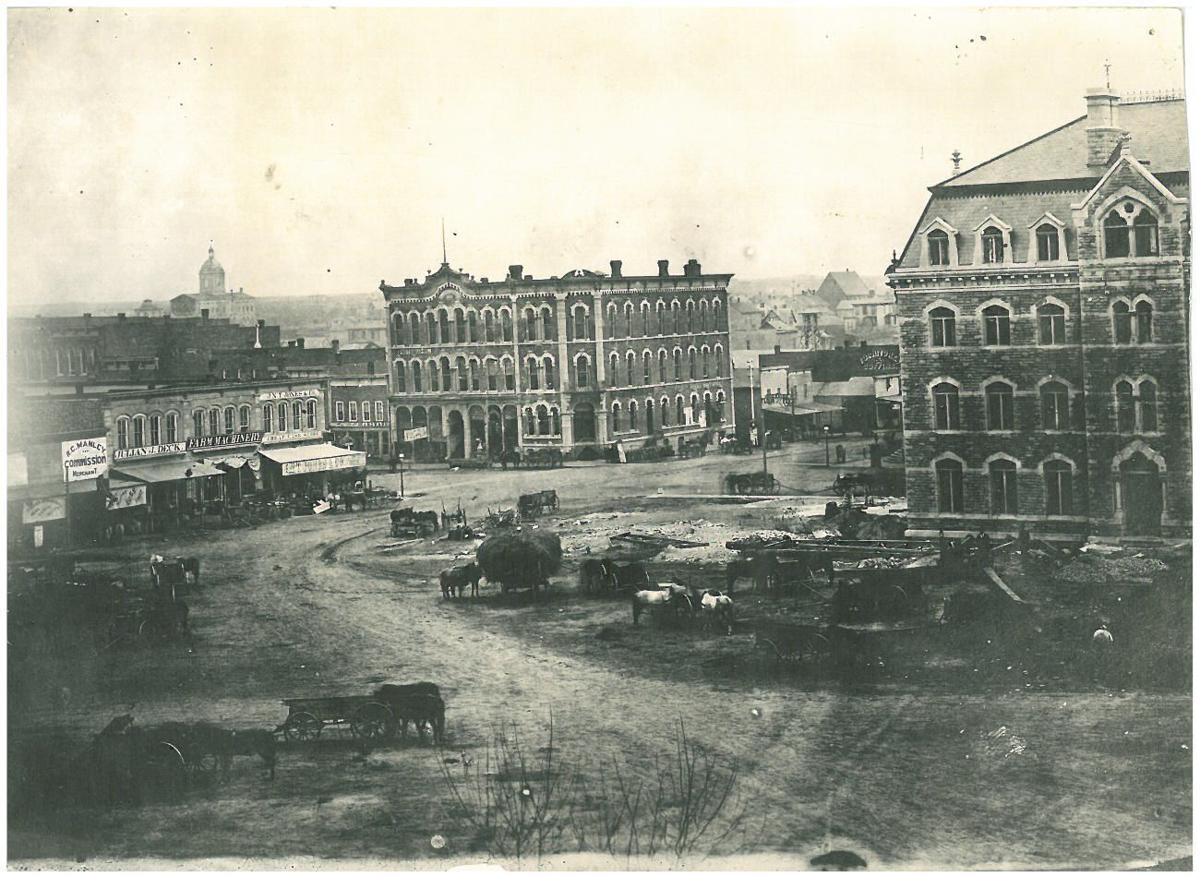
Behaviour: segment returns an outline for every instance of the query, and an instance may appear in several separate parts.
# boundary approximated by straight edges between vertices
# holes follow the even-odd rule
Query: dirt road
[[[38,696],[13,721],[19,729],[66,726],[82,737],[131,707],[139,723],[192,717],[238,726],[274,727],[285,716],[280,697],[365,692],[380,681],[434,680],[446,691],[449,752],[481,752],[492,727],[510,721],[538,742],[553,712],[556,738],[574,758],[598,762],[614,757],[647,770],[655,757],[669,754],[675,721],[738,767],[752,834],[736,852],[781,853],[794,868],[831,847],[852,848],[878,866],[979,867],[1117,866],[1190,854],[1190,699],[1133,693],[928,695],[921,692],[806,691],[709,679],[689,641],[649,629],[636,634],[663,638],[664,666],[641,667],[625,652],[596,643],[596,633],[623,613],[582,615],[569,598],[513,607],[446,605],[431,578],[446,562],[445,545],[389,552],[386,512],[302,518],[192,540],[170,550],[200,555],[211,586],[193,599],[194,643],[101,657],[87,672],[48,661]],[[182,802],[58,814],[46,822],[12,824],[9,856],[198,858],[222,856],[423,859],[466,852],[462,821],[449,806],[438,752],[406,744],[369,753],[323,742],[285,750],[274,783],[250,760],[239,761],[231,781],[191,794]],[[408,484],[425,495],[416,505],[510,506],[517,489],[555,488],[565,501],[558,528],[599,509],[628,507],[658,490],[704,492],[730,461],[711,457],[662,467],[597,465],[534,473],[417,473]],[[572,649],[536,631],[558,618],[588,640]],[[1014,736],[1025,745],[1019,753],[995,744]],[[430,847],[433,834],[447,838],[445,852]],[[812,486],[828,482],[828,473],[817,471]]]

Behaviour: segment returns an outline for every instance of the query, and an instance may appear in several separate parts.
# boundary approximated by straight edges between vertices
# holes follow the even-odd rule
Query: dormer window
[[[1158,234],[1158,224],[1156,219],[1150,211],[1143,209],[1138,214],[1133,224],[1134,252],[1137,257],[1155,256],[1159,255]]]
[[[1037,258],[1039,262],[1058,261],[1060,257],[1059,238],[1059,229],[1049,223],[1044,223],[1036,229],[1037,251]]]
[[[994,226],[989,226],[982,231],[983,261],[986,265],[1003,262],[1004,245],[1003,236],[1000,230]]]
[[[930,232],[927,236],[929,251],[929,263],[933,266],[946,266],[950,265],[949,252],[949,241],[947,232],[938,229]]]
[[[1128,257],[1130,252],[1128,225],[1124,218],[1118,210],[1113,210],[1107,216],[1104,221],[1105,256],[1109,258],[1119,258]]]
[[[1128,200],[1110,210],[1105,216],[1103,222],[1105,258],[1151,257],[1159,255],[1158,219],[1151,210]]]

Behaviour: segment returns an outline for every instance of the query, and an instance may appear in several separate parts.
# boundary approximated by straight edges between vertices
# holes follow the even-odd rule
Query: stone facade
[[[580,270],[558,278],[535,280],[515,264],[503,281],[477,280],[444,264],[422,282],[407,280],[403,286],[379,285],[388,305],[392,411],[396,440],[403,442],[404,430],[425,427],[429,437],[401,449],[420,458],[494,456],[515,448],[552,447],[574,454],[620,441],[630,448],[665,439],[675,444],[707,430],[732,426],[727,287],[731,275],[704,275],[693,259],[681,275],[670,275],[664,260],[656,276],[623,277],[620,262],[612,262],[612,276]]]
[[[1182,100],[1129,106],[1124,129],[1109,137],[1120,106],[1115,94],[1089,94],[1090,115],[937,186],[901,257],[888,269],[900,319],[906,472],[911,523],[916,532],[1018,531],[1021,527],[1053,537],[1188,535],[1191,521],[1190,421],[1187,344],[1189,249],[1187,212],[1188,178]]]

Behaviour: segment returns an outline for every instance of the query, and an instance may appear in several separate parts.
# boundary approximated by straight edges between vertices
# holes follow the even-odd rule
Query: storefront
[[[304,496],[324,496],[331,486],[365,478],[366,452],[342,448],[328,443],[295,446],[260,449],[259,455],[262,460],[262,473],[264,484],[278,494]]]
[[[145,525],[154,532],[178,524],[203,512],[208,504],[221,501],[223,470],[204,461],[177,458],[117,462],[112,473],[124,481],[144,485]]]

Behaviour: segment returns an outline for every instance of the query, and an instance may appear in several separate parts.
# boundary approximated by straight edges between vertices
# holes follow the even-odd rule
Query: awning
[[[766,412],[774,414],[804,416],[817,413],[829,413],[843,411],[842,406],[812,401],[806,401],[793,405],[778,405],[766,404],[765,408]]]
[[[65,492],[62,480],[55,482],[43,482],[8,488],[7,493],[8,501],[50,499],[61,499]],[[81,494],[96,493],[97,489],[96,478],[82,481],[69,483],[69,493],[73,495]]]
[[[149,462],[134,464],[122,464],[113,470],[125,478],[145,483],[158,483],[174,481],[182,481],[224,474],[222,470],[205,461],[174,460]]]
[[[294,447],[260,450],[259,455],[281,465],[281,474],[285,476],[339,470],[359,469],[366,467],[366,452],[349,450],[328,443]]]
[[[248,465],[252,471],[258,471],[261,466],[261,462],[256,456],[240,455],[228,455],[222,457],[206,458],[204,462],[231,470],[236,470]]]

